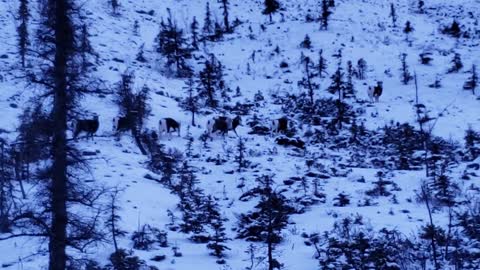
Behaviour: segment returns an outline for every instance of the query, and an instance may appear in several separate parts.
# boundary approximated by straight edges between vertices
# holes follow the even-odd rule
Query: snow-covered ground
[[[480,99],[462,88],[472,64],[480,65],[480,37],[456,40],[440,33],[439,28],[452,22],[451,11],[458,11],[460,21],[478,30],[480,1],[476,0],[450,1],[443,0],[427,1],[426,14],[416,13],[411,0],[395,1],[398,17],[398,28],[393,28],[389,15],[390,1],[374,0],[337,0],[328,31],[320,31],[318,22],[305,22],[306,13],[319,14],[319,1],[309,0],[281,1],[284,10],[273,16],[273,24],[261,11],[263,0],[231,1],[230,19],[239,18],[243,23],[221,41],[201,46],[200,53],[214,54],[225,67],[226,83],[231,89],[240,88],[242,96],[233,98],[231,103],[251,101],[258,91],[267,99],[243,119],[245,124],[255,114],[266,124],[268,120],[283,115],[280,106],[272,104],[271,94],[297,94],[303,91],[296,84],[302,77],[301,53],[316,59],[321,48],[328,63],[328,73],[332,74],[337,64],[332,55],[342,49],[344,67],[348,59],[355,63],[363,57],[368,63],[367,80],[354,80],[358,99],[368,100],[367,89],[379,80],[385,85],[379,104],[363,105],[365,112],[360,117],[368,129],[382,127],[391,121],[408,122],[415,126],[415,87],[413,83],[404,86],[400,80],[400,53],[406,53],[410,72],[418,75],[419,101],[425,105],[431,117],[438,117],[433,134],[462,143],[466,128],[480,129]],[[162,57],[154,50],[154,40],[159,28],[159,23],[169,7],[179,27],[187,29],[194,15],[202,26],[206,0],[171,0],[157,1],[144,0],[140,1],[120,1],[119,15],[113,16],[108,1],[87,1],[83,3],[93,47],[100,57],[95,76],[103,80],[103,87],[111,89],[126,69],[134,71],[136,90],[145,85],[152,89],[150,103],[152,111],[146,126],[156,130],[158,119],[171,116],[182,123],[182,137],[164,136],[159,139],[167,146],[184,151],[187,142],[186,133],[191,114],[180,109],[173,97],[185,97],[185,81],[165,75]],[[149,252],[136,250],[135,254],[160,269],[244,269],[250,264],[246,252],[249,242],[234,238],[238,215],[252,209],[255,203],[238,201],[241,193],[256,185],[255,177],[272,173],[278,185],[290,177],[302,175],[307,171],[304,155],[275,144],[273,136],[248,135],[249,128],[245,125],[238,128],[237,132],[245,141],[249,161],[260,164],[253,170],[231,174],[224,173],[236,168],[233,160],[238,140],[231,132],[225,139],[218,135],[209,143],[209,150],[204,149],[199,138],[206,128],[205,123],[211,116],[197,115],[198,126],[188,128],[195,139],[193,151],[200,156],[192,160],[192,165],[199,169],[198,177],[205,192],[217,198],[222,212],[230,220],[225,224],[229,238],[226,265],[217,265],[203,244],[192,243],[185,234],[168,231],[169,244],[178,246],[184,256],[175,258],[169,248]],[[393,171],[391,178],[402,190],[395,193],[399,204],[379,197],[374,206],[358,207],[358,203],[364,199],[366,190],[371,189],[378,168],[353,168],[348,177],[334,177],[320,181],[323,193],[327,194],[325,203],[313,205],[305,213],[294,215],[278,251],[286,269],[304,270],[317,268],[318,263],[313,257],[314,249],[303,244],[302,233],[324,232],[331,229],[335,219],[361,214],[373,228],[394,228],[407,235],[414,234],[428,219],[427,208],[414,200],[424,175],[424,171]],[[142,155],[129,135],[124,135],[119,142],[112,137],[111,119],[119,113],[110,94],[105,97],[87,96],[81,103],[85,112],[99,114],[100,128],[94,141],[79,141],[78,148],[99,152],[90,163],[92,174],[85,178],[111,187],[118,186],[124,189],[120,196],[121,218],[120,227],[130,233],[119,243],[123,247],[131,249],[130,234],[144,223],[163,229],[170,221],[166,210],[174,212],[179,219],[181,213],[175,208],[179,199],[163,186],[143,177],[147,174],[155,175],[146,168],[147,157]],[[28,99],[35,97],[38,86],[27,84],[21,75],[16,49],[16,23],[13,15],[17,2],[4,0],[0,2],[0,36],[3,41],[0,47],[0,101],[3,135],[13,141],[20,112],[30,105]],[[11,264],[7,269],[39,269],[45,266],[48,258],[45,253],[30,256],[46,244],[30,238],[18,238],[0,242],[0,263]],[[90,256],[105,264],[114,248],[108,244],[101,244]],[[461,53],[464,67],[459,73],[445,74],[455,53]],[[344,207],[333,207],[333,198],[342,191],[351,197],[351,205]],[[315,93],[316,97],[336,97],[325,90],[331,83],[328,76],[320,80],[320,89]],[[431,65],[421,65],[418,54],[430,51],[434,59]],[[222,15],[218,1],[209,1],[214,17],[221,21]],[[229,156],[227,163],[217,166],[205,160],[218,156]],[[402,29],[407,19],[415,29],[407,42]],[[444,225],[448,217],[444,211],[437,211],[434,216],[436,222]],[[312,49],[303,49],[298,45],[308,33],[312,42]],[[142,43],[145,49],[146,64],[134,59]],[[323,150],[315,145],[307,145],[307,153],[314,156]],[[160,262],[148,261],[152,256],[166,254],[167,260]],[[442,88],[430,88],[437,75],[441,77]],[[338,161],[318,159],[327,168]],[[201,69],[201,61],[191,60],[196,72]],[[278,66],[283,60],[289,64],[288,72]],[[135,20],[139,22],[139,33],[135,36],[133,28]],[[461,166],[451,173],[459,181]],[[464,185],[480,184],[477,176]],[[243,177],[246,186],[242,190],[237,187]],[[290,195],[296,194],[293,187],[286,187]],[[272,53],[278,45],[280,54]],[[154,11],[153,16],[141,11]],[[363,175],[364,183],[357,181]]]

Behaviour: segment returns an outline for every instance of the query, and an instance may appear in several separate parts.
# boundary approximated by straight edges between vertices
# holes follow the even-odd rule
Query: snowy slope
[[[254,114],[264,122],[282,115],[281,107],[272,103],[270,96],[302,93],[295,83],[302,78],[301,52],[316,59],[321,48],[329,63],[329,75],[334,72],[336,61],[332,56],[341,48],[344,66],[349,59],[354,63],[361,57],[368,63],[367,81],[354,80],[358,99],[367,100],[367,88],[379,80],[384,81],[384,92],[378,104],[354,104],[366,110],[360,117],[368,129],[374,130],[393,121],[415,123],[415,88],[413,84],[403,85],[400,81],[400,53],[406,53],[411,72],[417,73],[420,102],[426,105],[430,116],[438,118],[432,134],[463,143],[464,132],[470,126],[480,130],[480,109],[478,97],[461,88],[470,74],[464,73],[474,64],[480,64],[479,38],[457,40],[439,33],[440,26],[451,23],[450,18],[443,15],[460,9],[458,17],[479,31],[474,19],[468,19],[466,13],[472,12],[472,18],[480,17],[479,0],[449,1],[444,0],[428,1],[427,15],[415,13],[410,0],[396,1],[399,27],[393,29],[388,15],[390,2],[379,0],[337,0],[328,31],[320,31],[318,23],[305,23],[305,13],[320,11],[318,1],[310,0],[282,1],[284,10],[273,16],[274,23],[270,24],[267,16],[261,15],[262,0],[231,1],[230,19],[239,18],[243,23],[221,41],[202,46],[198,55],[214,53],[225,66],[226,84],[233,89],[240,87],[242,96],[232,98],[231,103],[251,101],[258,91],[267,99],[243,119],[245,123],[252,119]],[[174,258],[169,247],[148,252],[135,250],[135,254],[160,269],[244,269],[249,265],[248,256],[245,252],[250,243],[234,238],[238,215],[253,208],[255,201],[243,202],[238,199],[244,191],[256,186],[255,178],[264,174],[273,174],[277,184],[283,185],[283,180],[306,173],[305,157],[309,157],[329,168],[344,161],[345,152],[333,153],[319,145],[309,145],[305,153],[276,145],[272,136],[248,135],[249,128],[245,125],[236,130],[246,143],[248,160],[257,166],[244,172],[230,174],[224,173],[236,168],[234,157],[238,140],[232,133],[225,138],[216,135],[206,151],[198,138],[205,132],[205,123],[212,116],[198,115],[198,126],[189,128],[194,139],[194,153],[199,155],[190,162],[199,172],[197,176],[204,191],[218,199],[222,211],[229,220],[226,225],[229,238],[226,266],[217,265],[203,244],[192,243],[185,234],[168,231],[169,244],[178,246],[184,256]],[[159,139],[168,147],[184,151],[190,115],[179,107],[174,97],[185,97],[185,81],[169,76],[164,70],[162,57],[155,52],[154,39],[158,32],[160,22],[170,8],[179,26],[187,29],[192,17],[196,16],[202,26],[206,0],[175,0],[143,1],[120,1],[119,15],[113,15],[107,1],[88,1],[82,6],[87,16],[92,45],[100,57],[95,76],[101,79],[106,89],[112,89],[124,70],[135,71],[135,89],[146,85],[152,89],[150,103],[152,111],[146,126],[156,130],[158,119],[171,116],[182,123],[182,137],[164,136]],[[299,270],[315,269],[319,263],[313,257],[314,249],[305,245],[301,234],[328,231],[338,218],[361,214],[373,228],[394,228],[407,235],[414,234],[428,219],[427,209],[414,199],[424,175],[423,171],[394,171],[390,177],[402,189],[396,193],[398,205],[387,198],[379,198],[373,206],[359,207],[379,170],[372,168],[353,168],[348,177],[337,176],[319,181],[323,193],[327,194],[326,203],[310,206],[305,213],[291,216],[292,222],[284,232],[285,240],[278,247],[279,257],[285,268]],[[170,221],[166,210],[173,211],[178,219],[181,215],[176,206],[178,198],[162,185],[145,178],[146,174],[155,175],[146,167],[147,157],[142,155],[129,135],[124,135],[117,143],[112,135],[111,119],[119,113],[111,94],[105,97],[87,96],[81,103],[85,113],[99,113],[100,128],[94,141],[79,141],[78,148],[99,153],[90,163],[92,174],[84,178],[112,187],[118,186],[124,189],[120,196],[121,220],[120,227],[130,233],[120,243],[121,247],[132,248],[130,234],[143,224],[149,224],[165,230]],[[4,134],[13,141],[21,109],[29,106],[28,99],[35,96],[36,86],[28,85],[20,76],[15,46],[15,20],[9,11],[16,10],[16,2],[0,1],[0,35],[5,42],[0,47],[0,61],[0,104]],[[41,246],[45,249],[46,245],[34,239],[20,238],[0,242],[0,262],[11,265],[5,269],[41,269],[49,258],[45,252],[31,256]],[[88,255],[105,265],[114,248],[108,244],[101,244]],[[455,51],[462,55],[464,70],[455,74],[445,74]],[[352,204],[345,207],[334,207],[333,199],[340,191],[349,194]],[[336,97],[325,90],[331,82],[328,77],[321,80],[316,97]],[[434,60],[430,66],[420,65],[418,54],[426,50],[432,52]],[[414,27],[410,46],[401,30],[408,19]],[[148,63],[141,63],[135,60],[138,50],[143,43]],[[433,215],[437,223],[447,224],[447,212],[438,211]],[[217,156],[228,157],[227,163],[217,166],[206,160]],[[215,18],[221,19],[220,3],[209,1]],[[312,41],[312,49],[302,49],[299,45],[307,33]],[[294,197],[302,189],[295,185],[285,187],[288,195]],[[442,77],[442,88],[428,88],[438,74]],[[157,262],[148,260],[158,254],[167,254],[167,261]],[[465,165],[460,165],[451,174],[456,180],[460,177]],[[463,189],[471,184],[480,185],[480,180],[477,176],[467,183],[460,182]],[[289,64],[288,73],[278,67],[282,60]],[[196,71],[200,70],[202,60],[190,62]],[[135,36],[133,26],[135,21],[139,22],[139,33]],[[273,53],[276,45],[281,49],[278,55]],[[245,185],[242,189],[237,187],[243,180]],[[327,151],[329,159],[321,157]],[[356,181],[363,176],[365,182]]]

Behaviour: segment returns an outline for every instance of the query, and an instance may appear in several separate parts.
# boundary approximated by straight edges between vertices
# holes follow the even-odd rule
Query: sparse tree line
[[[120,219],[118,202],[119,190],[84,183],[79,175],[88,170],[88,159],[67,136],[68,122],[79,117],[82,111],[78,104],[82,95],[97,94],[95,79],[88,73],[98,58],[88,40],[88,27],[82,20],[82,13],[74,1],[41,1],[43,19],[37,36],[28,36],[29,1],[19,1],[18,45],[21,63],[29,82],[45,87],[45,96],[22,114],[18,139],[12,144],[0,138],[0,225],[1,239],[29,236],[47,238],[50,269],[139,269],[148,265],[131,251],[119,246],[117,239],[127,235],[118,225]],[[342,150],[354,149],[348,158],[351,165],[396,170],[415,170],[427,168],[427,179],[418,196],[419,202],[425,203],[429,213],[448,208],[450,218],[448,228],[437,226],[431,217],[415,238],[409,238],[394,230],[383,229],[377,232],[368,231],[361,218],[339,220],[330,233],[305,235],[305,244],[312,246],[321,269],[336,269],[341,266],[390,269],[407,269],[412,264],[420,261],[423,269],[432,264],[437,270],[450,264],[460,269],[472,269],[480,265],[480,232],[474,225],[479,221],[478,202],[474,200],[460,202],[459,188],[448,174],[452,164],[462,161],[471,162],[480,156],[480,132],[472,129],[467,130],[465,139],[466,151],[460,151],[457,146],[407,124],[392,123],[377,131],[367,130],[357,118],[361,113],[355,111],[349,100],[357,100],[354,80],[365,80],[367,71],[366,59],[344,62],[341,49],[332,56],[336,61],[333,74],[328,73],[328,62],[321,48],[316,58],[301,54],[303,76],[297,86],[305,91],[301,95],[277,98],[285,113],[314,128],[307,137],[307,144],[320,144]],[[143,125],[150,112],[148,104],[149,90],[146,86],[136,92],[133,86],[134,74],[126,70],[115,88],[115,99],[141,152],[149,155],[149,169],[162,176],[158,181],[180,198],[178,208],[181,218],[170,212],[171,222],[167,229],[188,234],[192,242],[205,244],[220,265],[226,263],[229,249],[224,217],[219,203],[220,199],[207,194],[197,184],[196,169],[188,163],[193,159],[192,144],[195,139],[190,136],[184,153],[158,143]],[[238,19],[230,21],[230,1],[220,0],[223,21],[214,21],[208,1],[202,29],[194,16],[190,25],[190,37],[178,26],[170,9],[166,19],[161,21],[155,48],[164,58],[166,67],[175,76],[187,80],[185,97],[179,104],[193,115],[191,123],[195,127],[195,114],[200,113],[205,106],[211,109],[227,108],[233,91],[225,83],[225,67],[214,54],[204,55],[198,75],[190,64],[202,43],[219,41],[242,23]],[[259,258],[253,243],[247,251],[252,261],[251,270],[258,261],[265,261],[269,270],[280,269],[282,264],[275,250],[282,241],[282,233],[290,223],[289,215],[305,211],[306,206],[326,202],[327,194],[322,193],[318,178],[342,175],[341,169],[325,170],[282,184],[289,186],[296,183],[303,193],[290,198],[272,176],[266,175],[254,180],[259,185],[242,193],[240,200],[256,199],[255,208],[240,215],[236,229],[236,237],[266,247],[265,259]],[[130,236],[135,250],[171,247],[174,258],[182,256],[180,247],[169,242],[167,232],[145,223]],[[115,246],[109,264],[102,267],[92,260],[67,255],[67,247],[83,252],[97,242],[111,242]],[[387,197],[394,201],[398,188],[387,172],[379,172],[371,190],[366,191],[367,199],[358,206],[371,206],[377,197]],[[234,159],[240,172],[249,169],[246,141],[239,138]],[[336,2],[324,0],[321,4],[320,29],[328,31],[328,22]],[[463,87],[474,94],[478,84],[478,75],[474,64]],[[401,54],[401,81],[406,85],[414,78],[409,71],[406,54]],[[262,13],[271,17],[281,9],[281,2],[265,0]],[[455,73],[463,69],[460,54],[455,53],[447,73]],[[351,203],[348,194],[340,193],[333,198],[334,206],[342,207]],[[442,32],[457,38],[462,36],[459,24],[455,21]],[[308,34],[299,46],[305,49],[316,48]],[[325,99],[316,94],[322,86],[336,98]],[[121,0],[110,2],[114,15],[120,15]],[[421,63],[428,65],[434,58],[427,52],[419,56]],[[36,185],[36,193],[27,198],[24,185]],[[86,210],[90,215],[80,216],[72,211],[75,206]],[[143,55],[143,44],[136,58],[139,62],[150,61]],[[392,3],[390,13],[394,28],[398,20]],[[29,55],[29,43],[38,44],[39,51]],[[234,111],[248,113],[248,107],[238,103]],[[403,31],[408,36],[414,29],[408,20]],[[30,67],[44,60],[49,63],[36,70]],[[289,126],[286,135],[300,133],[294,127]],[[167,256],[157,256],[151,260],[163,261]],[[419,1],[419,11],[423,11],[425,3]],[[328,87],[324,80],[328,74],[331,80]],[[221,156],[211,162],[222,164]],[[420,150],[426,153],[422,158],[417,155]],[[38,165],[44,162],[50,163],[46,168]],[[308,168],[320,166],[312,161]],[[252,130],[264,128],[251,124]],[[433,87],[440,88],[440,82],[434,82]],[[260,94],[256,97],[260,101],[265,98]],[[106,196],[108,203],[99,203]],[[236,95],[242,95],[238,87]],[[207,139],[202,142],[208,147]]]

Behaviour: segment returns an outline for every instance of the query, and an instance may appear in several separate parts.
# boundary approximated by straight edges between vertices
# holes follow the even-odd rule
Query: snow
[[[267,101],[254,109],[254,113],[265,122],[282,114],[280,106],[271,104],[270,94],[297,94],[303,91],[295,85],[302,77],[301,52],[317,60],[320,48],[329,62],[329,75],[337,64],[332,55],[342,48],[343,66],[349,59],[355,64],[359,58],[364,58],[368,65],[367,81],[354,80],[358,98],[367,100],[367,88],[380,79],[384,84],[384,92],[379,102],[364,107],[366,111],[361,117],[368,129],[382,127],[391,121],[415,123],[415,88],[412,82],[405,86],[399,81],[400,53],[405,52],[410,71],[417,73],[420,103],[425,104],[430,116],[438,118],[432,134],[461,142],[467,127],[480,128],[480,113],[479,98],[461,87],[470,74],[464,73],[474,64],[479,65],[480,47],[477,39],[457,41],[439,33],[440,24],[449,24],[450,20],[438,14],[460,6],[479,17],[478,1],[470,0],[452,2],[444,0],[428,1],[428,15],[414,13],[409,1],[396,1],[399,27],[393,30],[389,16],[389,2],[377,0],[338,1],[328,31],[319,31],[319,23],[305,23],[306,10],[319,11],[318,0],[281,1],[286,11],[274,15],[273,25],[259,10],[263,1],[231,1],[230,21],[237,17],[244,23],[221,41],[201,46],[200,52],[215,54],[226,68],[227,85],[232,89],[240,86],[242,97],[233,98],[231,102],[251,100],[259,90]],[[107,1],[86,1],[82,7],[85,11],[94,49],[101,57],[94,75],[101,79],[105,88],[112,89],[124,70],[135,71],[135,89],[147,85],[151,90],[152,115],[148,118],[147,127],[156,130],[160,117],[173,117],[182,123],[182,137],[165,136],[160,139],[168,146],[183,151],[187,142],[186,131],[191,115],[179,108],[173,97],[185,97],[184,82],[165,73],[161,57],[154,51],[154,41],[161,18],[166,16],[166,8],[170,8],[179,26],[186,29],[194,15],[202,26],[206,0],[175,0],[143,1],[121,1],[119,15],[113,16]],[[216,135],[206,151],[197,138],[206,130],[205,122],[212,116],[198,115],[198,127],[190,127],[194,141],[194,153],[201,156],[190,163],[204,173],[198,173],[201,189],[217,198],[223,213],[230,219],[225,225],[230,239],[226,266],[217,265],[204,244],[195,244],[188,240],[188,235],[168,231],[169,246],[177,245],[184,256],[175,258],[170,248],[154,250],[150,252],[135,250],[135,254],[160,269],[245,269],[249,264],[246,252],[249,242],[235,238],[236,216],[253,208],[256,203],[237,200],[243,192],[256,185],[255,177],[272,173],[277,184],[281,185],[283,180],[307,171],[303,154],[292,155],[293,150],[276,145],[273,137],[247,134],[249,127],[241,126],[237,131],[245,141],[249,160],[260,165],[253,171],[229,174],[223,172],[237,168],[233,160],[238,139],[232,133],[224,139]],[[318,262],[313,258],[314,250],[303,244],[302,232],[310,233],[330,230],[336,219],[360,214],[375,228],[394,228],[407,235],[413,234],[429,219],[426,207],[414,200],[424,176],[422,171],[395,171],[392,179],[402,190],[396,193],[399,204],[383,198],[375,199],[377,205],[365,207],[357,206],[371,187],[378,169],[354,167],[350,177],[334,177],[321,181],[322,192],[328,195],[326,203],[313,205],[304,213],[291,216],[293,223],[284,231],[285,239],[278,247],[279,256],[286,269],[304,270],[317,268]],[[93,95],[84,98],[81,103],[84,111],[99,114],[100,128],[94,141],[81,140],[76,144],[79,148],[100,153],[90,163],[94,182],[122,188],[120,200],[122,218],[120,227],[130,233],[119,242],[121,247],[133,248],[129,237],[140,225],[149,224],[165,230],[169,220],[167,210],[173,211],[178,219],[181,215],[176,206],[179,199],[163,186],[143,177],[147,174],[155,175],[146,168],[147,156],[142,156],[129,135],[124,135],[116,142],[112,136],[111,119],[119,114],[111,94],[103,98]],[[0,59],[0,105],[5,136],[13,141],[21,109],[29,106],[29,99],[36,96],[35,86],[26,84],[16,54],[15,21],[11,12],[16,9],[15,1],[0,1],[0,37],[5,41],[0,47],[0,55],[9,55]],[[0,262],[11,264],[4,269],[38,269],[45,266],[48,258],[45,253],[29,256],[47,245],[26,237],[0,242]],[[104,265],[113,251],[111,244],[102,244],[90,255]],[[445,74],[455,51],[462,54],[464,69],[457,74]],[[342,191],[351,197],[351,205],[344,207],[333,207],[333,198]],[[432,51],[434,60],[430,66],[420,65],[418,54],[425,50]],[[401,29],[408,19],[414,28],[409,46]],[[330,82],[328,77],[320,81],[321,89],[315,93],[316,97],[331,97],[326,90]],[[218,155],[230,157],[224,165],[216,166],[204,160]],[[138,48],[145,43],[146,64],[135,61]],[[313,48],[309,50],[298,47],[307,33],[311,37]],[[438,210],[433,217],[437,223],[446,224],[448,214]],[[220,4],[210,1],[213,18],[221,18]],[[442,88],[428,88],[438,74],[442,77]],[[154,262],[148,259],[159,254],[167,254],[167,261]],[[287,61],[290,72],[282,71],[279,67],[280,61]],[[139,36],[133,34],[134,20],[139,20]],[[307,151],[316,154],[324,150],[312,145]],[[352,175],[364,176],[366,183],[357,182]],[[326,166],[333,166],[333,160],[318,160]],[[236,186],[244,177],[246,186],[241,190]],[[153,16],[139,13],[139,10],[156,12]],[[280,55],[272,54],[277,45],[280,49]],[[250,25],[255,39],[248,38]],[[197,72],[202,65],[192,62]],[[478,177],[465,184],[479,183]],[[294,194],[293,187],[287,187],[288,194]],[[17,104],[19,108],[10,107],[11,102]],[[255,62],[250,58],[255,51]],[[244,120],[253,118],[253,112]],[[260,23],[267,28],[261,31]],[[460,169],[455,174],[459,179]]]

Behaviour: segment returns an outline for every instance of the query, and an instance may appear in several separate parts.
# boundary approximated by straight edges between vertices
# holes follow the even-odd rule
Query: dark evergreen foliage
[[[115,101],[120,110],[120,114],[128,120],[130,130],[142,154],[146,155],[147,153],[142,144],[141,133],[145,122],[150,112],[150,108],[148,104],[149,94],[150,90],[147,86],[143,86],[141,90],[137,92],[133,89],[134,78],[134,73],[128,70],[126,70],[121,76],[121,81],[117,83],[115,95]]]
[[[466,131],[465,134],[464,141],[465,139],[466,154],[465,159],[469,161],[473,161],[474,160],[479,156],[480,156],[480,133],[472,129],[471,125]]]
[[[207,2],[206,5],[206,10],[205,14],[204,23],[202,30],[203,34],[203,39],[204,41],[209,40],[211,40],[211,37],[214,33],[214,23],[212,20],[212,15],[211,15],[209,2]]]
[[[327,62],[325,58],[323,56],[323,50],[322,48],[319,52],[318,69],[318,73],[320,78],[323,78],[323,75],[324,73],[327,74]]]
[[[357,217],[356,219],[346,218],[336,222],[332,231],[321,234],[316,233],[310,235],[307,244],[315,247],[315,256],[319,261],[321,269],[370,269],[368,268],[394,270],[407,269],[411,268],[416,260],[413,254],[413,244],[399,232],[395,230],[389,230],[384,228],[379,231],[373,231],[363,224],[361,217]]]
[[[267,246],[268,269],[271,270],[278,267],[281,264],[273,258],[274,246],[282,241],[281,231],[289,224],[289,215],[295,212],[294,208],[290,204],[287,198],[278,191],[274,190],[272,186],[273,182],[270,176],[263,176],[257,179],[259,186],[241,196],[248,196],[247,194],[260,196],[260,201],[255,207],[255,211],[251,211],[247,214],[241,214],[239,218],[238,238],[242,238],[251,241],[257,241],[264,242]]]
[[[396,23],[398,18],[397,16],[395,7],[393,3],[391,3],[390,6],[390,13],[389,15],[392,19],[392,25],[395,29],[396,26]]]
[[[319,84],[313,80],[319,75],[315,72],[315,67],[313,61],[311,61],[309,57],[305,57],[303,58],[304,70],[304,76],[301,81],[298,82],[298,85],[305,89],[310,99],[310,104],[314,105],[314,97],[315,91],[319,89]]]
[[[110,258],[110,264],[105,267],[105,270],[137,270],[144,269],[145,266],[146,268],[146,263],[142,260],[136,256],[133,255],[133,251],[128,251],[124,249],[120,249],[120,250],[111,254],[109,260]]]
[[[463,64],[461,59],[461,55],[459,53],[455,53],[453,58],[451,62],[452,63],[452,67],[448,70],[448,73],[454,73],[459,71],[463,68]]]
[[[320,30],[327,30],[328,26],[328,20],[330,16],[332,13],[330,10],[330,5],[329,0],[322,0],[321,5],[321,11],[320,20],[321,24],[320,25]]]
[[[406,53],[402,53],[400,56],[401,64],[401,80],[404,85],[407,85],[412,79],[413,78],[409,71],[409,69],[408,65],[406,61],[407,55]]]
[[[357,69],[356,67],[357,73],[357,78],[360,80],[364,80],[366,77],[367,66],[367,62],[362,58],[360,58],[357,62]]]
[[[464,84],[463,87],[463,89],[467,90],[471,90],[473,95],[475,95],[475,91],[478,85],[478,75],[476,69],[476,65],[472,65],[472,68],[470,72],[471,76],[468,79]]]
[[[191,38],[191,47],[196,50],[199,48],[198,45],[199,38],[198,35],[199,24],[194,15],[192,22],[190,26]]]
[[[188,65],[187,60],[191,58],[191,49],[187,45],[187,40],[184,36],[183,30],[179,29],[170,12],[167,8],[169,15],[166,23],[162,20],[160,24],[160,32],[156,38],[157,48],[157,52],[165,56],[167,60],[165,65],[169,68],[174,67],[175,69],[175,73],[177,77],[189,77],[192,73],[192,68]]]
[[[453,37],[458,38],[461,36],[462,32],[460,26],[456,20],[455,19],[449,27],[446,27],[441,31],[445,34],[450,35]]]
[[[223,78],[223,72],[222,65],[218,59],[212,54],[210,57],[210,59],[205,61],[203,70],[199,72],[198,93],[199,97],[204,99],[207,106],[212,107],[217,107],[219,102],[217,97],[217,93],[225,88],[225,84]]]
[[[110,0],[110,2],[112,9],[114,15],[116,15],[119,7],[119,1],[117,0]]]
[[[18,35],[18,44],[20,57],[21,61],[21,65],[25,68],[25,64],[28,47],[29,43],[30,45],[29,38],[28,28],[29,16],[30,16],[28,6],[28,0],[20,0],[20,4],[18,14],[20,22],[20,23],[17,29]]]
[[[272,22],[272,14],[276,13],[280,7],[280,3],[276,0],[264,0],[264,9],[262,12],[262,14],[269,15],[270,22]]]
[[[312,47],[310,38],[307,34],[304,39],[300,44],[301,49],[302,48],[309,49]]]
[[[224,25],[226,34],[227,33],[231,33],[232,31],[232,30],[230,26],[229,19],[229,10],[228,12],[229,4],[229,0],[218,0],[222,5],[224,20]]]

